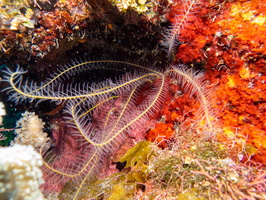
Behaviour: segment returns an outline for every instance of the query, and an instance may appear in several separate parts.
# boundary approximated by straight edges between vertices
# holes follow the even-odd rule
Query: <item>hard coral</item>
[[[43,132],[44,124],[45,124],[35,113],[31,113],[26,111],[26,112],[22,114],[22,118],[18,121],[17,122],[16,131],[15,129],[16,136],[12,142],[11,143],[12,145],[17,144],[27,145],[31,145],[37,150],[44,144],[48,141],[47,133]]]
[[[43,182],[41,170],[39,168],[42,164],[41,157],[33,148],[32,146],[14,145],[13,147],[9,147],[1,148],[0,151],[0,197],[1,199],[20,200],[28,199],[29,200],[44,200],[44,198],[39,187]]]

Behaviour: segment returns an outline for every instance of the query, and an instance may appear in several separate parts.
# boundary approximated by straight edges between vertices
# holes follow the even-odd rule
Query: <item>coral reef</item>
[[[266,170],[261,164],[256,163],[242,162],[236,157],[232,157],[232,150],[230,146],[214,141],[209,142],[203,139],[201,135],[197,135],[192,131],[180,132],[174,136],[174,141],[168,144],[172,147],[161,150],[151,142],[143,141],[137,144],[132,148],[121,158],[117,164],[120,168],[121,172],[116,173],[104,179],[98,180],[87,188],[89,192],[87,197],[99,199],[121,199],[125,198],[132,199],[136,198],[139,199],[195,199],[199,200],[208,199],[264,199],[266,194],[265,187],[266,182],[265,178]],[[247,153],[245,148],[234,152],[233,154],[242,153]]]
[[[112,42],[112,45],[116,44],[121,47],[125,46],[129,52],[132,47],[128,47],[129,41],[120,43],[124,40],[130,40],[129,36],[126,38],[125,28],[134,28],[132,35],[143,41],[142,37],[146,35],[154,35],[154,31],[159,33],[161,27],[157,25],[165,21],[166,8],[168,4],[166,0],[161,0],[157,2],[149,1],[114,1],[102,0],[96,1],[72,0],[44,1],[24,1],[8,2],[9,9],[2,7],[1,13],[3,17],[3,21],[0,25],[4,26],[0,31],[0,56],[5,63],[14,61],[15,58],[19,63],[29,63],[35,59],[46,58],[49,60],[54,60],[54,55],[65,53],[77,46],[83,46],[82,50],[86,49],[86,51],[91,50],[91,47],[95,45],[98,47],[105,48],[101,43],[106,44],[107,48]],[[138,48],[139,54],[143,52],[143,48]],[[157,27],[151,30],[152,25]],[[10,23],[13,21],[12,30]],[[153,42],[153,48],[157,45]],[[14,56],[17,52],[19,57]],[[17,11],[12,13],[10,10]]]
[[[7,6],[1,9],[0,37],[1,59],[4,63],[18,62],[22,65],[15,70],[11,63],[0,87],[7,91],[4,97],[9,97],[10,105],[23,111],[37,102],[39,107],[31,109],[48,116],[51,126],[51,138],[49,142],[42,130],[43,124],[36,115],[28,113],[24,117],[34,118],[33,123],[39,127],[33,137],[39,139],[38,133],[44,134],[41,141],[34,142],[42,157],[44,180],[42,189],[48,199],[59,193],[58,199],[77,199],[82,198],[105,199],[123,199],[127,198],[154,199],[265,199],[265,168],[266,162],[265,111],[266,73],[265,26],[265,1],[251,0],[232,1],[180,0],[124,0],[120,1],[110,0],[89,1],[79,0],[59,0],[55,2],[42,1],[6,2]],[[90,61],[76,60],[63,66],[57,64],[69,62],[66,57],[87,57],[87,54],[96,59]],[[150,64],[144,65],[132,64],[136,59]],[[113,60],[111,54],[122,55],[122,59]],[[128,57],[132,58],[131,62],[118,61]],[[31,63],[26,76],[25,65]],[[0,138],[5,139],[8,135],[4,133]],[[19,121],[25,125],[30,121]],[[0,128],[3,133],[8,128]],[[25,132],[20,128],[15,132]],[[168,68],[166,62],[172,62]],[[162,52],[162,45],[167,52]],[[53,74],[43,81],[49,74]]]
[[[184,5],[178,3],[171,8],[168,19],[174,23],[173,27],[169,30],[169,36],[176,37],[178,45],[173,51],[168,53],[176,52],[175,56],[175,62],[190,63],[198,63],[205,66],[206,70],[206,78],[212,82],[215,89],[217,116],[224,130],[219,137],[220,141],[231,140],[232,136],[238,135],[240,141],[247,137],[247,142],[257,149],[257,153],[253,156],[254,160],[265,163],[262,161],[265,156],[265,139],[264,135],[265,131],[265,97],[262,95],[265,91],[265,28],[265,3],[254,0],[252,1],[230,2],[224,2],[214,1],[210,2],[204,1],[197,1],[190,9],[182,10]],[[168,43],[173,43],[174,41],[170,41],[170,37]],[[186,19],[185,22],[179,20]]]
[[[19,0],[15,1],[4,0],[0,2],[0,19],[1,17],[0,24],[0,49],[1,57],[11,53],[15,47],[19,47],[19,49],[28,49],[29,50],[31,41],[34,37],[34,30],[38,20],[37,21],[39,10],[41,9],[40,4],[44,5],[45,4],[49,4],[49,1],[45,0],[35,1],[28,0],[24,1]]]
[[[159,150],[153,143],[146,141],[141,141],[127,151],[123,157],[117,162],[120,167],[120,172],[116,172],[104,179],[100,179],[96,181],[90,185],[86,188],[89,192],[88,192],[86,197],[91,199],[95,198],[97,199],[101,198],[106,199],[126,199],[124,198],[130,199],[134,198],[137,189],[143,190],[143,185],[147,178],[148,165],[148,161],[153,157],[157,155]]]
[[[122,0],[124,1],[111,0],[111,1],[120,11],[125,12],[129,9],[132,9],[140,13],[151,11],[149,12],[153,12],[152,7],[153,7],[155,2],[154,2],[150,0]]]
[[[26,111],[26,112],[22,114],[22,118],[21,119],[17,121],[15,132],[16,136],[12,142],[11,141],[11,145],[17,144],[26,145],[32,145],[36,150],[40,149],[40,147],[48,141],[47,133],[43,131],[45,123],[34,113]]]
[[[149,141],[158,143],[158,146],[165,148],[167,147],[167,141],[169,141],[174,134],[175,132],[174,127],[172,123],[156,123],[155,128],[148,130],[145,136],[145,138]]]
[[[8,1],[3,1],[3,6],[1,6],[1,25],[0,30],[1,46],[1,50],[5,53],[12,51],[18,46],[21,52],[26,51],[34,56],[43,57],[49,52],[52,47],[58,47],[58,39],[66,38],[66,34],[70,34],[79,29],[80,22],[83,21],[90,16],[90,7],[87,2],[76,0],[78,1],[59,1],[53,5],[50,1],[43,0],[38,3],[35,1],[16,1],[12,2]],[[54,5],[54,9],[50,11],[50,10]]]
[[[35,23],[36,23],[34,11],[33,9],[28,6],[33,3],[30,2],[32,1],[19,1],[21,0],[16,1],[2,0],[0,3],[0,19],[1,17],[0,26],[0,30],[22,30],[27,28],[31,29],[34,28]]]
[[[58,193],[67,182],[72,182],[73,188],[69,187],[69,194],[66,198],[76,199],[84,194],[84,190],[87,186],[99,172],[104,173],[108,172],[108,166],[103,164],[108,162],[108,157],[112,156],[119,148],[127,138],[139,141],[144,139],[145,132],[138,132],[132,131],[135,127],[142,126],[151,118],[155,118],[169,92],[169,82],[175,81],[176,88],[181,87],[191,97],[198,102],[198,107],[191,125],[200,129],[202,137],[212,139],[216,134],[215,126],[212,116],[213,113],[209,99],[210,94],[210,90],[205,90],[206,84],[201,74],[188,70],[183,66],[173,66],[169,68],[164,72],[157,71],[140,65],[121,61],[107,60],[87,61],[83,62],[73,61],[70,65],[62,67],[60,71],[44,81],[39,83],[33,81],[22,77],[25,72],[19,68],[14,72],[9,70],[5,71],[6,75],[3,80],[11,85],[5,89],[10,93],[9,98],[17,103],[25,101],[42,100],[50,100],[59,103],[67,99],[65,122],[66,127],[63,132],[53,133],[53,140],[48,141],[41,149],[39,153],[43,156],[45,184],[43,185],[44,191],[49,193],[51,189]],[[74,83],[68,84],[68,80],[76,78],[80,82],[79,75],[89,73],[92,78],[95,77],[98,71],[103,69],[111,73],[115,72],[115,83],[112,79],[100,80],[92,84],[88,79],[86,84]],[[140,135],[133,135],[137,133]]]
[[[156,142],[160,147],[164,148],[168,148],[168,143],[172,141],[175,134],[178,129],[183,130],[191,130],[196,120],[197,122],[197,112],[199,109],[200,105],[195,96],[191,96],[190,93],[179,85],[177,85],[175,80],[170,80],[169,90],[169,94],[162,108],[159,112],[158,116],[161,120],[155,126],[155,127],[147,131],[145,138],[149,141]],[[211,88],[208,88],[207,94],[211,94],[213,92]],[[215,110],[213,106],[212,111],[212,116],[215,117]],[[215,102],[215,97],[209,103]],[[197,126],[198,130],[194,129],[195,131],[199,131],[201,129]],[[212,123],[214,124],[216,123],[213,118]],[[220,126],[216,126],[217,129]],[[217,132],[219,130],[214,130]]]
[[[41,157],[31,146],[15,145],[11,147],[0,148],[0,153],[0,197],[1,199],[20,200],[26,199],[33,200],[43,200],[44,198],[39,186],[43,183],[42,174],[41,170],[39,168],[42,164]]]

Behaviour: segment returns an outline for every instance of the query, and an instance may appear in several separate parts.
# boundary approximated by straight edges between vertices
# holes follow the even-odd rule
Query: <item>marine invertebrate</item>
[[[179,36],[181,29],[184,28],[184,27],[188,20],[194,8],[197,3],[197,0],[187,0],[183,1],[176,1],[172,8],[173,13],[168,14],[173,17],[172,23],[171,27],[167,30],[166,30],[162,44],[165,48],[168,54],[168,56],[172,54],[175,49],[177,45],[177,40]]]
[[[254,146],[259,151],[252,157],[265,164],[263,161],[265,157],[265,138],[264,134],[265,126],[265,98],[262,93],[265,93],[265,49],[266,45],[265,41],[265,1],[261,2],[256,0],[236,2],[206,1],[202,0],[192,6],[187,19],[182,28],[172,26],[168,35],[174,32],[179,32],[177,39],[180,45],[176,48],[175,61],[183,63],[197,63],[204,64],[206,71],[206,76],[215,86],[216,90],[215,94],[217,101],[215,106],[219,112],[218,117],[219,118],[224,130],[219,136],[220,141],[225,141],[226,135],[234,135],[242,134],[241,138],[247,138],[246,142]],[[179,19],[180,8],[183,11],[183,5],[177,3],[176,6],[172,6],[168,18],[175,25],[175,18]],[[171,37],[166,37],[167,43],[172,44]]]
[[[26,145],[31,145],[37,150],[45,143],[48,141],[47,133],[43,132],[44,125],[45,123],[34,113],[30,112],[26,112],[22,114],[22,117],[17,123],[15,131],[16,136],[12,142],[11,141],[11,145],[17,144]]]
[[[69,195],[74,198],[81,195],[97,171],[97,167],[108,161],[106,157],[112,154],[127,137],[134,137],[137,141],[142,139],[144,134],[134,135],[131,130],[144,123],[159,110],[165,97],[161,92],[165,94],[173,81],[190,94],[188,98],[195,97],[200,108],[195,107],[197,112],[191,112],[195,117],[189,127],[196,124],[198,131],[209,137],[213,136],[215,127],[212,119],[213,113],[209,99],[212,94],[206,90],[202,80],[196,77],[195,73],[190,74],[180,66],[164,71],[154,70],[128,63],[108,60],[107,61],[75,62],[71,66],[63,68],[48,80],[41,83],[34,83],[29,80],[23,81],[22,76],[23,71],[9,72],[5,80],[11,83],[13,93],[10,98],[17,98],[17,102],[25,100],[33,101],[37,99],[44,100],[52,100],[57,102],[68,101],[66,109],[66,128],[57,134],[53,133],[52,141],[42,148],[43,160],[46,168],[45,172],[48,184],[54,185],[61,181],[62,185],[68,181],[74,184],[74,194]],[[265,108],[263,96],[251,88],[255,86],[264,90],[263,83],[265,83],[263,74],[264,68],[256,65],[263,66],[263,56],[265,52],[262,41],[248,42],[245,37],[234,30],[224,32],[216,26],[226,27],[227,18],[223,18],[230,11],[239,10],[241,6],[232,6],[233,2],[228,2],[230,9],[224,10],[221,4],[217,10],[222,11],[217,18],[211,18],[211,12],[206,18],[206,12],[212,9],[209,4],[199,13],[203,16],[194,14],[194,4],[189,4],[183,11],[179,21],[168,39],[168,48],[172,45],[180,33],[181,28],[189,24],[187,31],[179,38],[184,44],[180,45],[177,57],[180,61],[186,63],[194,61],[201,62],[206,61],[208,70],[215,69],[215,73],[208,73],[212,77],[216,76],[213,81],[228,81],[224,90],[217,91],[221,100],[221,104],[215,105],[224,111],[223,115],[224,125],[239,125],[245,129],[250,141],[254,142],[254,147],[265,148],[265,141],[263,133],[259,133],[257,128],[253,128],[254,123],[263,131],[264,115]],[[201,179],[209,179],[201,184],[219,183],[210,174],[220,175],[224,170],[214,172],[209,168],[200,169],[204,161],[197,162],[189,155],[184,158],[184,162],[178,163],[181,167],[189,165],[197,169],[189,176]],[[118,78],[103,82],[97,80],[97,85],[90,85],[96,82],[95,78],[87,84],[68,84],[71,79],[88,71],[92,72],[91,78],[96,75],[93,71],[118,71]],[[164,117],[172,123],[184,125],[184,121],[179,119],[182,114],[175,111]],[[256,14],[252,23],[261,28],[264,20],[263,15]],[[232,187],[226,187],[227,182],[222,182],[223,191],[228,188],[247,198],[246,191],[242,192]],[[170,124],[170,131],[163,134],[168,135],[176,134],[178,129]],[[257,46],[251,54],[245,52],[246,44],[250,47]],[[192,190],[183,195],[197,196],[198,190]],[[222,168],[228,169],[228,165],[221,165],[213,160],[207,160]],[[247,90],[235,84],[245,80]],[[203,25],[209,25],[211,20],[216,23],[211,23],[209,29],[203,30]],[[252,100],[253,105],[248,110],[245,106]],[[240,176],[232,173],[233,179],[228,181],[234,181]],[[251,68],[261,72],[254,76]],[[263,182],[264,173],[256,179]],[[243,49],[237,52],[233,49],[237,47]],[[230,70],[231,75],[220,78],[225,75]],[[246,20],[250,14],[242,16]],[[240,73],[232,76],[238,69]],[[244,100],[240,96],[250,97]],[[172,105],[177,105],[177,101],[173,101]],[[235,95],[228,95],[233,90]],[[245,173],[240,170],[240,175]],[[177,91],[177,97],[181,91]],[[162,133],[160,131],[155,138]],[[229,160],[229,164],[235,164]],[[246,166],[240,168],[245,170]],[[227,159],[220,162],[227,162]],[[225,96],[223,91],[227,91]],[[256,180],[251,185],[256,184]],[[30,87],[26,88],[27,83]],[[229,129],[225,128],[224,132]]]
[[[7,70],[4,80],[10,83],[10,87],[5,89],[9,94],[9,98],[17,103],[24,101],[43,100],[49,100],[58,102],[67,101],[65,112],[67,113],[65,116],[67,130],[60,134],[61,136],[56,136],[41,148],[40,152],[43,157],[43,163],[45,166],[44,174],[48,184],[43,186],[47,192],[51,186],[59,191],[66,182],[71,181],[74,186],[73,193],[68,195],[75,200],[78,195],[82,195],[84,188],[90,181],[95,174],[101,169],[108,156],[112,155],[128,137],[134,138],[139,141],[144,139],[145,132],[138,135],[133,135],[131,130],[138,126],[145,124],[148,120],[156,115],[168,93],[169,81],[173,81],[181,87],[191,95],[196,97],[201,106],[199,107],[194,124],[194,126],[201,125],[203,135],[208,138],[215,136],[214,123],[212,119],[211,105],[209,99],[210,92],[205,89],[206,84],[203,79],[200,73],[193,72],[192,70],[186,70],[184,66],[173,66],[163,72],[136,64],[121,61],[109,60],[95,60],[82,62],[74,61],[70,64],[65,66],[41,83],[37,83],[22,77],[26,72],[19,68],[14,72]],[[100,81],[93,80],[97,73],[98,70],[105,74],[115,72],[116,77]],[[81,74],[87,74],[92,80],[86,78],[86,83],[69,83],[70,80],[77,78]],[[62,145],[61,138],[65,140]]]
[[[43,200],[44,198],[39,187],[43,182],[41,170],[38,168],[42,165],[41,156],[33,148],[32,146],[16,145],[10,147],[5,147],[0,149],[0,199],[16,199]]]

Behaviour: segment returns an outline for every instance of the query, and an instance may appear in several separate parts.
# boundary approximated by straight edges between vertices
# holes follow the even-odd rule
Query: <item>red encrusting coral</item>
[[[237,130],[237,132],[241,134],[247,138],[247,143],[251,144],[258,149],[258,153],[266,149],[266,134],[265,136],[266,124],[265,120],[266,118],[266,100],[265,96],[266,88],[265,82],[266,80],[266,76],[260,74],[256,72],[250,72],[250,69],[246,68],[247,69],[239,69],[239,73],[235,73],[232,75],[224,76],[219,80],[221,81],[216,93],[220,100],[217,102],[217,106],[222,114],[220,117],[220,119],[224,126],[229,130],[233,131]],[[254,157],[258,158],[259,154]]]
[[[266,106],[265,102],[266,82],[266,61],[265,57],[266,53],[266,4],[265,0],[261,1],[254,0],[250,1],[225,2],[215,1],[209,2],[202,0],[194,4],[186,21],[179,31],[178,39],[181,43],[177,49],[175,57],[176,62],[189,63],[203,63],[206,68],[206,78],[216,85],[216,97],[217,95],[216,107],[218,111],[218,117],[223,126],[224,131],[217,137],[222,141],[231,138],[227,135],[241,135],[246,139],[246,143],[251,145],[257,149],[257,153],[253,157],[255,161],[260,161],[265,160],[266,140],[265,132],[266,128],[266,115],[265,117]],[[172,9],[168,17],[169,21],[176,22],[175,14],[179,14],[182,5],[177,3]]]

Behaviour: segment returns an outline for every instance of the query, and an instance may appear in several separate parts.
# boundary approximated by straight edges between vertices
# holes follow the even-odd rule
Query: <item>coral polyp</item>
[[[75,187],[73,194],[68,197],[74,199],[83,194],[83,188],[100,172],[107,171],[108,157],[114,154],[129,137],[136,141],[140,141],[144,139],[145,131],[137,133],[133,130],[140,126],[147,126],[149,119],[156,116],[161,108],[169,92],[169,82],[173,81],[181,87],[191,96],[195,96],[200,105],[195,118],[194,126],[199,126],[203,129],[202,133],[208,138],[214,137],[216,133],[209,98],[209,93],[205,88],[206,84],[200,74],[187,69],[183,66],[173,66],[163,71],[153,69],[136,64],[121,61],[107,60],[79,62],[75,61],[69,65],[65,66],[41,83],[34,82],[24,77],[26,72],[20,69],[14,72],[7,70],[4,81],[10,82],[10,87],[6,89],[9,94],[10,100],[14,100],[17,103],[24,101],[43,100],[48,100],[57,102],[66,101],[65,112],[65,131],[59,133],[53,132],[53,138],[48,142],[44,144],[40,151],[43,158],[43,162],[45,167],[44,174],[46,182],[43,186],[45,192],[53,190],[61,191],[64,184],[70,181]],[[99,71],[104,75],[116,72],[114,77],[102,81],[88,80],[84,83],[71,83],[76,77],[77,81],[81,75],[89,76],[92,80]],[[64,143],[60,140],[64,138]]]

